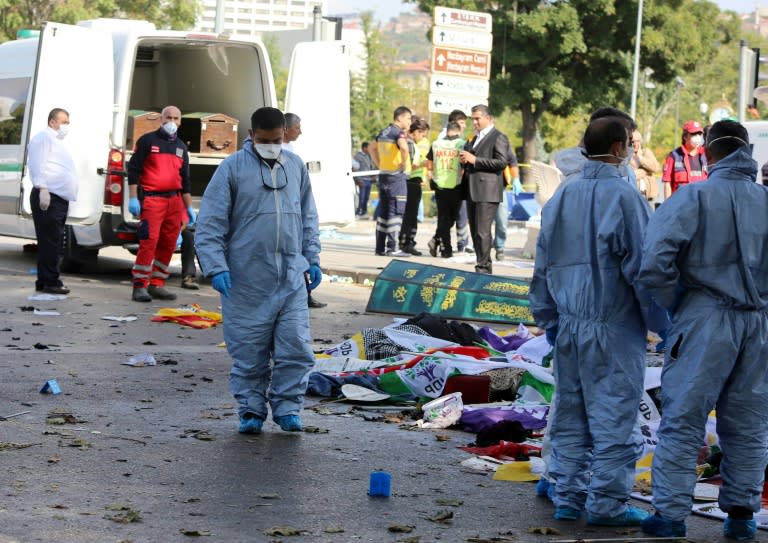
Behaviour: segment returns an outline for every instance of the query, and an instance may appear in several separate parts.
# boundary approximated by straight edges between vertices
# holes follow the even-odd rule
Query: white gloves
[[[48,190],[42,187],[39,191],[39,206],[42,211],[46,211],[49,207],[51,198]]]

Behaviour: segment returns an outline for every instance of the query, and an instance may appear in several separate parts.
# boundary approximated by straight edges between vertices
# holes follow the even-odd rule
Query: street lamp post
[[[635,118],[637,106],[637,96],[639,72],[640,49],[643,11],[643,0],[639,0],[638,5],[638,10],[636,32],[636,38],[634,60],[633,76],[632,91],[630,113],[631,117]]]
[[[676,92],[676,105],[675,116],[674,139],[673,146],[676,146],[679,140],[678,131],[680,126],[679,113],[680,93],[680,89],[685,86],[684,80],[680,76],[676,76],[675,81],[677,89]]]

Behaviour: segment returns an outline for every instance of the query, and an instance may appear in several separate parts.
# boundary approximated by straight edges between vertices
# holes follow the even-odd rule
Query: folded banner
[[[406,315],[416,315],[423,312],[437,314],[445,318],[491,322],[534,324],[528,301],[529,280],[481,274],[393,259],[376,279],[366,310],[367,312]]]

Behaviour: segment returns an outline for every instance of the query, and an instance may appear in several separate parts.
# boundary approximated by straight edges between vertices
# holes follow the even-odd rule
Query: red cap
[[[700,122],[694,120],[690,120],[685,122],[683,126],[683,131],[690,134],[697,133],[703,133],[703,128]]]

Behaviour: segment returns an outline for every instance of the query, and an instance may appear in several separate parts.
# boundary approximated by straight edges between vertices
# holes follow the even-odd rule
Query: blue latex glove
[[[516,196],[523,192],[523,188],[519,177],[515,177],[513,181],[512,186],[512,190],[514,195]]]
[[[193,208],[191,206],[187,208],[188,220],[189,218],[188,226],[192,226],[195,224],[197,216]]]
[[[322,271],[318,265],[312,264],[308,271],[310,279],[310,284],[309,286],[311,290],[315,289],[321,283],[322,277]]]
[[[223,297],[228,298],[229,296],[229,292],[232,286],[230,272],[224,271],[216,274],[212,279],[212,287],[222,295]]]
[[[554,346],[556,342],[557,335],[558,335],[559,328],[557,325],[546,329],[545,333],[546,341],[550,346]]]
[[[128,210],[133,216],[139,218],[141,210],[141,205],[137,197],[130,197],[128,205]]]

